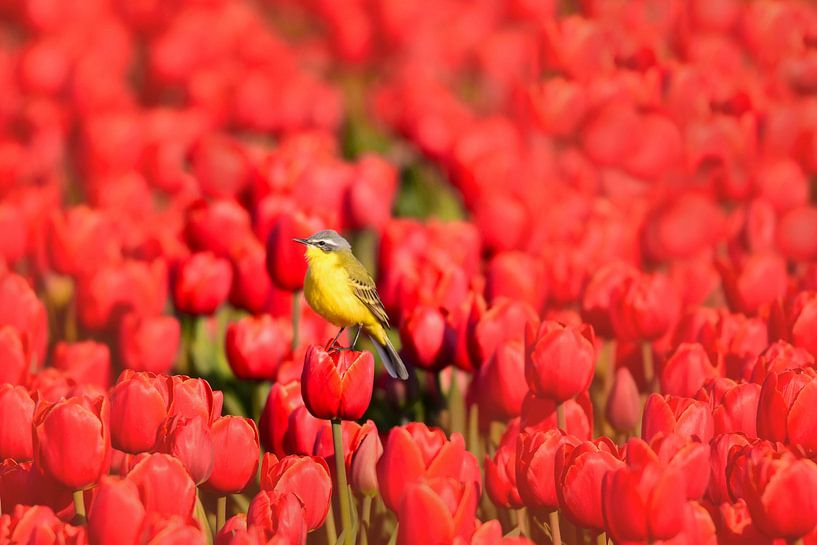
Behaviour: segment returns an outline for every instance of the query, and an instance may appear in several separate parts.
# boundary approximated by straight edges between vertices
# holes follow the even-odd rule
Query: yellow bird
[[[368,334],[390,376],[404,380],[408,378],[407,369],[389,339],[386,332],[389,327],[389,320],[376,289],[375,283],[365,268],[352,253],[350,243],[334,230],[325,230],[316,233],[306,239],[294,239],[294,241],[306,245],[306,256],[308,267],[304,284],[304,295],[310,306],[320,315],[333,324],[341,328],[332,344],[335,344],[341,333],[348,327],[359,326],[352,346],[356,343],[362,329]]]

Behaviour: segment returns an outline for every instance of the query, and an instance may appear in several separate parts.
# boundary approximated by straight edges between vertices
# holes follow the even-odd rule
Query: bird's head
[[[306,245],[307,249],[306,253],[308,258],[310,258],[330,253],[347,251],[351,250],[351,246],[348,241],[334,230],[324,230],[316,233],[305,239],[295,238],[293,241]]]

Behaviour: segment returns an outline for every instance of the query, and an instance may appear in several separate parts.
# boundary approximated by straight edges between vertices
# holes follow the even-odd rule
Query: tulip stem
[[[641,345],[642,357],[642,363],[647,394],[652,393],[653,389],[654,375],[654,371],[653,348],[652,343],[648,341],[644,341]]]
[[[292,340],[291,349],[294,353],[299,343],[299,328],[301,312],[300,297],[302,291],[293,291],[292,316]]]
[[[468,413],[468,450],[477,457],[478,461],[482,459],[480,451],[479,420],[478,409],[477,402],[470,405]]]
[[[556,407],[557,423],[557,427],[561,430],[566,431],[566,423],[563,403],[558,403]]]
[[[522,535],[528,536],[529,534],[527,527],[527,512],[524,506],[516,510],[517,526],[519,530]]]
[[[601,532],[597,535],[596,542],[597,540],[597,545],[607,545],[607,537],[605,532]]]
[[[794,541],[794,545],[804,545],[804,541],[803,537],[801,537]]]
[[[361,506],[362,513],[361,517],[362,523],[360,527],[360,536],[359,545],[368,545],[368,533],[370,525],[373,497],[369,495],[365,495],[363,499],[362,508]]]
[[[576,541],[577,545],[584,545],[585,541],[584,536],[584,532],[582,528],[576,525],[575,529]]]
[[[344,538],[345,545],[354,545],[354,535],[352,535],[351,513],[349,493],[348,489],[343,446],[341,420],[337,418],[332,420],[332,428],[337,480],[337,490],[339,497],[339,501]]]
[[[196,326],[196,318],[191,315],[183,314],[179,317],[181,324],[182,342],[180,358],[177,367],[177,373],[183,375],[190,375],[193,368],[193,348]]]
[[[465,413],[464,398],[460,391],[457,378],[458,372],[452,369],[451,372],[451,385],[448,398],[449,410],[451,418],[451,427],[450,432],[456,432],[464,435],[466,426],[465,421]]]
[[[553,545],[561,545],[562,542],[561,539],[558,510],[553,510],[549,515],[549,520]]]
[[[77,328],[77,307],[76,296],[72,294],[66,305],[64,321],[64,335],[67,342],[74,342],[78,339]]]
[[[226,496],[220,496],[217,498],[216,515],[216,532],[218,533],[224,525],[226,520],[226,506],[227,500]]]
[[[335,545],[338,537],[337,532],[334,515],[334,508],[331,501],[330,501],[326,519],[325,522],[324,527],[326,531],[328,545]]]
[[[75,520],[77,523],[77,525],[85,524],[86,520],[86,514],[83,490],[75,490],[73,493],[73,498],[75,513]]]

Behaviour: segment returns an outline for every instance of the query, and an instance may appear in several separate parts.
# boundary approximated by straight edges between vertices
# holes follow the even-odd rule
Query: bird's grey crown
[[[322,230],[310,236],[307,240],[310,244],[313,244],[327,251],[351,249],[351,246],[347,240],[334,230]]]

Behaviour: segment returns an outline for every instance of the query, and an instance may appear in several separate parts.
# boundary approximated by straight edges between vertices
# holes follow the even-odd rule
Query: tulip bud
[[[70,377],[80,383],[94,384],[106,390],[109,386],[111,379],[110,353],[107,345],[102,344],[91,341],[70,344],[61,341],[55,346],[53,366],[62,370]]]
[[[157,431],[168,415],[169,392],[166,380],[151,373],[136,372],[125,370],[110,393],[111,407],[111,436],[113,447],[131,453],[145,452],[152,449],[156,441]]]
[[[215,420],[212,425],[212,440],[214,452],[214,463],[213,470],[206,486],[220,494],[237,493],[244,489],[256,473],[260,450],[258,431],[253,420],[237,416],[224,416]]]
[[[142,502],[147,512],[167,516],[177,516],[187,521],[192,515],[196,499],[196,486],[182,463],[177,459],[166,454],[149,454],[140,460],[127,475],[127,480],[131,481],[136,484]]]
[[[593,406],[588,393],[584,392],[574,399],[568,400],[560,404],[564,413],[565,425],[565,432],[579,439],[590,440],[593,435]],[[549,429],[558,427],[557,403],[547,398],[540,398],[529,392],[523,403],[521,414],[521,428],[530,431],[538,430],[545,431]]]
[[[349,474],[352,489],[364,495],[373,496],[377,494],[379,490],[376,469],[376,465],[383,453],[383,446],[376,428],[372,427],[371,431],[367,433],[361,432],[359,441],[353,450],[351,464],[351,470]]]
[[[189,418],[201,416],[210,423],[221,415],[223,399],[221,392],[214,392],[206,380],[198,378],[193,378],[181,375],[174,375],[167,378],[171,400],[168,410],[168,417],[179,416]]]
[[[113,263],[121,259],[121,243],[118,238],[110,217],[103,212],[81,205],[64,211],[53,213],[48,225],[48,247],[51,263],[55,270],[62,274],[77,276],[92,272],[96,268],[106,264]]]
[[[525,344],[525,374],[528,385],[533,393],[540,397],[550,398],[559,403],[571,398],[588,389],[593,377],[596,361],[592,329],[588,327],[578,328],[571,326],[563,326],[555,322],[543,322],[536,332],[530,324],[526,329]]]
[[[267,253],[266,264],[269,275],[275,285],[282,289],[295,292],[302,289],[307,267],[303,247],[293,242],[292,238],[306,238],[321,228],[321,221],[316,217],[307,216],[299,212],[294,214],[285,212],[280,214],[272,227],[267,240]]]
[[[229,293],[232,280],[232,270],[227,260],[220,258],[209,252],[203,252],[194,254],[182,262],[178,271],[173,294],[174,304],[179,311],[190,314],[199,315],[211,315],[226,300]]]
[[[244,245],[241,249],[236,251],[231,259],[233,266],[233,282],[229,297],[229,301],[234,307],[245,310],[252,314],[261,314],[269,309],[271,300],[274,296],[275,289],[267,273],[265,264],[266,254],[263,246],[254,239]]]
[[[113,477],[103,476],[95,493],[94,498],[88,513],[88,536],[90,545],[103,545],[109,543],[120,543],[124,545],[136,545],[145,513],[145,509],[140,499],[138,487],[130,480]]]
[[[438,370],[451,363],[450,358],[451,345],[450,338],[452,333],[440,308],[428,306],[417,306],[409,314],[404,324],[400,329],[401,341],[406,354],[406,359],[411,361],[415,366],[432,371]]]
[[[237,248],[244,246],[249,239],[253,238],[250,215],[239,203],[229,199],[220,199],[209,201],[201,199],[195,202],[188,209],[185,216],[184,235],[191,248],[195,251],[210,252],[220,257],[227,258],[234,256]]]
[[[14,386],[10,384],[0,384],[0,422],[4,423],[0,429],[0,459],[10,458],[19,461],[31,460],[33,456],[33,449],[31,429],[33,418],[35,403],[25,389],[19,386]]]
[[[353,228],[381,228],[390,220],[392,202],[397,188],[397,171],[394,166],[376,154],[363,154],[355,166],[355,182],[349,186],[347,203],[349,222]]]
[[[736,385],[724,393],[719,402],[712,410],[714,424],[715,436],[726,433],[743,433],[750,438],[757,438],[757,427],[756,427],[761,386],[757,384],[746,383]]]
[[[666,394],[683,397],[693,397],[700,388],[707,380],[715,377],[717,373],[712,365],[706,352],[700,344],[683,343],[675,351],[663,367],[660,379],[662,392]]]
[[[721,274],[724,292],[731,309],[751,315],[756,315],[761,309],[783,297],[786,292],[788,281],[787,265],[785,259],[775,253],[765,252],[747,256],[738,264],[729,264],[723,261],[716,262]]]
[[[617,336],[626,340],[652,341],[667,333],[674,324],[680,311],[680,300],[676,289],[665,275],[643,275],[624,283],[614,297],[612,320]]]
[[[226,332],[225,345],[228,361],[235,375],[243,379],[266,380],[274,380],[279,364],[289,355],[292,338],[292,329],[288,321],[283,319],[275,319],[266,314],[259,316],[249,316],[229,325]]]
[[[545,279],[546,275],[544,264],[541,260],[526,253],[513,251],[496,254],[488,264],[486,275],[486,298],[491,304],[500,297],[523,302],[529,305],[534,309],[541,309],[547,297],[547,285]]]
[[[177,357],[181,333],[179,322],[171,316],[141,316],[135,313],[129,313],[121,321],[119,331],[119,354],[125,368],[137,371],[148,371],[154,373],[166,373],[170,371]]]
[[[20,335],[16,328],[5,325],[0,327],[0,361],[5,362],[0,367],[0,383],[8,383],[16,385],[21,385],[25,383],[29,373],[29,354],[21,339]]]
[[[817,244],[807,233],[817,231],[817,208],[810,206],[803,206],[789,211],[782,216],[777,231],[777,241],[782,254],[792,260],[805,262],[814,260],[817,256]]]
[[[200,484],[206,481],[212,473],[214,465],[214,447],[208,418],[199,415],[189,418],[178,416],[168,419],[159,431],[161,450],[179,459],[185,467],[196,484]]]
[[[305,405],[316,418],[356,420],[362,417],[369,405],[372,394],[374,375],[374,360],[371,352],[359,352],[350,350],[327,352],[320,347],[313,345],[307,350],[304,361],[304,367],[301,380],[303,387],[302,391]]]
[[[285,494],[291,493],[299,499],[304,508],[306,525],[308,530],[314,530],[322,525],[327,515],[330,505],[332,490],[332,482],[327,464],[322,458],[306,456],[288,456],[278,461],[274,456],[266,454],[262,460],[261,481],[261,489],[272,493]]]
[[[259,432],[262,444],[265,450],[269,451],[280,457],[286,455],[284,447],[284,440],[289,424],[290,414],[298,407],[303,405],[303,400],[301,396],[301,385],[299,381],[292,381],[285,384],[277,382],[272,385],[259,420]]]
[[[582,319],[592,325],[597,334],[606,338],[611,338],[615,336],[611,314],[614,310],[613,305],[616,292],[629,282],[636,278],[638,274],[638,270],[627,262],[615,261],[598,269],[591,278],[585,289],[582,304]]]
[[[514,419],[509,424],[502,436],[500,443],[494,455],[493,459],[486,455],[484,468],[486,489],[492,502],[499,507],[507,509],[517,509],[524,506],[516,485],[516,445],[519,432],[519,419]]]
[[[703,444],[677,434],[655,436],[649,447],[657,454],[658,460],[670,466],[678,467],[685,476],[686,486],[685,491],[687,499],[694,500],[700,499],[706,490],[710,480],[711,471],[710,464],[710,449],[708,444]]]
[[[485,362],[491,357],[498,346],[505,340],[524,340],[525,324],[532,323],[538,324],[538,317],[535,311],[528,305],[523,303],[504,299],[496,301],[487,312],[483,314],[476,325],[471,347],[472,359],[481,363]]]
[[[34,455],[35,465],[63,484],[75,490],[84,488],[98,481],[101,475],[107,472],[110,462],[110,448],[108,403],[105,397],[89,398],[84,397],[71,397],[55,403],[40,401],[36,408],[33,421],[34,439]]]
[[[502,421],[519,415],[528,389],[525,380],[524,348],[519,341],[503,341],[495,350],[490,358],[480,367],[476,383],[481,408],[488,410],[485,416],[494,420]]]
[[[31,353],[39,363],[45,361],[48,332],[48,321],[45,306],[38,298],[26,279],[18,275],[0,270],[0,327],[9,326],[16,330],[23,343],[26,353]],[[19,362],[11,367],[12,378],[16,378]],[[5,339],[3,344],[10,348],[9,339]],[[1,337],[5,337],[9,333],[4,333]]]
[[[605,413],[606,419],[616,431],[625,432],[635,430],[641,416],[641,402],[638,388],[628,368],[622,366],[616,370],[614,381],[608,396]]]

